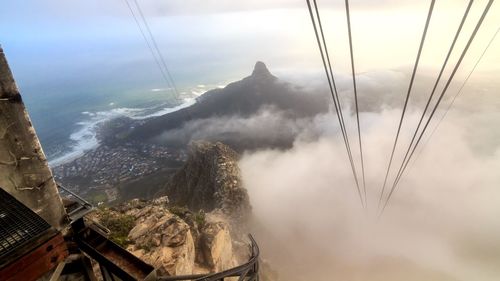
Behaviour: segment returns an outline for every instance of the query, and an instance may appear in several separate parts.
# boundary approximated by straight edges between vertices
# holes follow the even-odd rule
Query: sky
[[[148,21],[174,77],[181,85],[238,79],[250,72],[254,61],[261,60],[272,66],[277,75],[299,79],[304,72],[321,73],[321,63],[305,2],[292,0],[262,1],[164,1],[138,0]],[[162,84],[159,73],[126,5],[125,0],[101,1],[35,1],[23,0],[4,3],[0,13],[0,42],[5,50],[20,86],[44,83],[54,80],[79,80],[104,84],[108,81],[127,83],[131,78],[136,85],[146,80],[151,84]],[[375,1],[359,0],[350,2],[357,73],[384,69],[409,68],[414,61],[428,6],[428,1]],[[422,71],[436,67],[443,57],[468,1],[437,1],[421,63]],[[335,70],[342,73],[349,71],[347,35],[343,1],[318,1],[321,10]],[[482,48],[499,26],[500,5],[494,4],[462,68],[469,69]],[[463,34],[469,34],[486,1],[482,0],[474,4]],[[491,52],[480,70],[487,71],[498,69],[500,52]],[[462,36],[457,46],[463,46],[466,36]]]

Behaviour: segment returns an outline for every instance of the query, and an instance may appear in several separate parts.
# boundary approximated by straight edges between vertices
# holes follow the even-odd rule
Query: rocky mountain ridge
[[[240,170],[237,163],[240,156],[235,151],[220,142],[213,143],[204,141],[193,142],[190,146],[190,155],[186,163],[175,173],[171,179],[165,186],[163,194],[167,195],[172,202],[179,206],[185,206],[192,210],[202,210],[207,212],[218,210],[240,223],[244,223],[251,211],[251,208],[247,191],[243,187],[241,179]]]
[[[247,192],[243,187],[237,162],[239,155],[223,143],[196,142],[191,145],[191,154],[184,167],[179,170],[165,186],[164,195],[153,200],[145,200],[135,199],[119,205],[100,209],[90,218],[109,228],[111,232],[110,238],[125,247],[133,254],[157,268],[161,275],[180,275],[217,272],[231,268],[247,261],[250,255],[250,245],[246,235],[248,229],[247,220],[252,213]]]

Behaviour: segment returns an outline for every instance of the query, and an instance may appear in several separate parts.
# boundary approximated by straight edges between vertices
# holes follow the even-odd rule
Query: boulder
[[[199,246],[199,251],[203,260],[201,262],[213,272],[219,272],[233,267],[237,265],[234,255],[232,243],[233,241],[230,232],[230,227],[227,221],[221,216],[214,214],[207,214],[205,223],[201,231]]]
[[[141,259],[158,269],[160,274],[167,275],[175,275],[192,274],[194,265],[195,255],[195,246],[193,237],[189,225],[177,216],[169,212],[165,207],[155,206],[153,205],[142,209],[134,215],[137,217],[136,226],[129,232],[128,239],[134,243],[128,247],[128,250]]]

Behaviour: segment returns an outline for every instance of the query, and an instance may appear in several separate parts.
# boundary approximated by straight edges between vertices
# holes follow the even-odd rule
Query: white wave
[[[205,93],[204,91],[199,91],[191,90],[191,94],[195,95],[195,96],[199,97]]]
[[[49,161],[51,165],[55,166],[69,162],[83,155],[86,151],[94,149],[100,145],[96,135],[97,130],[100,124],[117,117],[139,111],[141,109],[122,108],[119,108],[108,111],[102,111],[93,113],[91,112],[82,112],[82,114],[89,116],[91,119],[76,123],[79,129],[70,135],[70,140],[74,143],[71,147],[71,150],[63,155]]]
[[[73,160],[79,157],[89,150],[96,148],[99,144],[96,135],[95,131],[99,122],[95,121],[90,121],[88,122],[79,122],[77,125],[81,126],[79,130],[71,134],[70,138],[74,143],[69,152],[61,156],[51,160],[49,162],[51,165],[56,166]]]
[[[171,90],[173,88],[154,88],[150,90],[153,92],[158,92]]]
[[[84,112],[81,112],[81,114],[91,116],[95,116],[95,113],[90,112],[86,111],[82,111]]]
[[[97,137],[97,130],[102,123],[120,117],[128,117],[134,120],[142,120],[167,114],[189,107],[196,103],[196,99],[192,98],[184,99],[184,103],[174,107],[164,107],[154,111],[153,113],[143,114],[146,112],[150,112],[155,108],[116,108],[106,111],[91,112],[85,111],[81,114],[88,116],[90,119],[77,123],[79,129],[70,135],[70,140],[74,143],[72,146],[70,151],[61,156],[49,161],[50,165],[55,166],[69,162],[83,155],[87,151],[97,148],[99,145],[99,141]]]
[[[127,116],[132,119],[137,120],[142,120],[154,117],[156,117],[160,116],[180,110],[191,106],[195,104],[196,103],[196,99],[192,98],[187,98],[189,99],[184,99],[184,103],[174,107],[166,107],[155,112],[150,114],[139,116],[140,115],[132,116]]]

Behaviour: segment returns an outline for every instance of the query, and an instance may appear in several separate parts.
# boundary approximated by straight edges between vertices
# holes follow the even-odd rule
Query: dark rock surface
[[[181,206],[185,206],[192,210],[203,210],[209,212],[219,208],[224,213],[232,217],[242,219],[250,214],[251,208],[247,191],[242,186],[240,174],[240,170],[237,163],[239,157],[237,153],[227,146],[219,142],[215,143],[205,142],[194,142],[191,146],[191,153],[186,163],[172,178],[165,186],[164,194],[167,194],[172,203]]]

